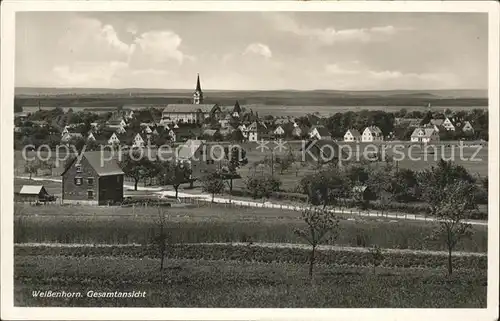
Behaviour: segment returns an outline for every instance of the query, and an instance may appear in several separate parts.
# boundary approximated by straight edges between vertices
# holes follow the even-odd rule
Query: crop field
[[[14,302],[15,306],[146,307],[163,307],[290,308],[299,307],[338,308],[389,307],[408,308],[486,308],[487,279],[484,270],[478,269],[457,270],[453,277],[445,277],[443,269],[423,269],[378,267],[375,271],[370,267],[351,267],[317,264],[314,285],[308,280],[306,263],[276,262],[271,263],[190,259],[167,259],[165,269],[160,274],[158,260],[145,257],[77,257],[20,255],[15,253]],[[145,291],[145,297],[118,299],[85,297],[88,290],[99,292],[130,291]],[[82,297],[46,299],[32,296],[33,291],[44,291],[63,288],[67,292],[79,292]]]
[[[159,209],[150,207],[145,208],[76,206],[59,206],[55,205],[35,206],[15,204],[14,233],[16,243],[39,243],[50,242],[63,243],[146,244],[150,243],[158,228],[156,221]],[[173,243],[256,242],[281,243],[305,243],[293,232],[297,228],[305,227],[300,219],[299,212],[275,209],[226,207],[222,205],[206,204],[202,206],[189,208],[164,208],[163,213],[167,215],[167,229]],[[384,248],[427,250],[444,250],[444,242],[428,239],[438,224],[431,222],[408,221],[358,217],[340,220],[340,232],[335,244],[341,246],[368,247],[376,244]],[[474,226],[472,237],[457,243],[457,251],[487,252],[487,226]]]

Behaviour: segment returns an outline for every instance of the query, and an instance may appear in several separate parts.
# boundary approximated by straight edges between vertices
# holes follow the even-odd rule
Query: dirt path
[[[273,248],[310,249],[310,246],[306,244],[288,243],[245,243],[235,242],[233,243],[183,243],[184,245],[197,246],[195,245],[206,246],[214,246],[219,245],[236,246]],[[68,243],[15,243],[14,247],[42,247],[67,248],[90,247],[141,247],[141,244],[90,244]],[[388,249],[381,249],[383,252],[412,255],[429,255],[446,256],[449,254],[445,251],[415,250],[409,249]],[[318,245],[318,250],[328,251],[349,252],[369,252],[369,248],[343,246],[329,245]],[[482,257],[487,256],[487,253],[475,252],[453,252],[453,256],[469,256]]]
[[[265,202],[249,201],[234,199],[215,197],[213,201],[216,203],[227,204],[231,203],[236,205],[259,208],[269,208],[290,210],[297,211],[301,211],[307,207],[303,206],[297,206],[277,203],[265,201]],[[399,213],[393,213],[395,212],[381,214],[376,212],[353,212],[334,210],[330,210],[333,212],[339,214],[372,217],[381,217],[391,219],[397,219],[434,222],[438,221],[436,218],[413,214]],[[138,190],[150,191],[159,196],[175,197],[175,191],[166,191],[159,187],[142,187],[138,186]],[[196,194],[180,192],[178,194],[178,198],[195,198],[201,201],[211,202],[212,200],[212,195],[200,193]],[[472,225],[484,226],[488,225],[487,221],[469,220],[465,220],[464,223],[468,223]],[[37,181],[46,181],[61,182],[61,179],[32,177],[32,180]],[[124,184],[124,188],[134,188],[132,185]],[[27,176],[16,176],[16,178],[29,179]]]

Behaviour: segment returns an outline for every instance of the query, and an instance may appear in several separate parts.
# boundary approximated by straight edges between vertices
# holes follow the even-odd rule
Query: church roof
[[[191,113],[200,112],[209,113],[218,105],[214,104],[169,104],[164,108],[163,113]]]

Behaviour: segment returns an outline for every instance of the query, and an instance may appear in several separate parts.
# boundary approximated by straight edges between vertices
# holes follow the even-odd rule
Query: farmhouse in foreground
[[[62,203],[81,203],[97,205],[103,205],[111,203],[123,201],[123,190],[124,174],[115,158],[110,160],[110,155],[99,151],[93,152],[85,152],[81,155],[81,159],[75,158],[66,166],[62,176]]]

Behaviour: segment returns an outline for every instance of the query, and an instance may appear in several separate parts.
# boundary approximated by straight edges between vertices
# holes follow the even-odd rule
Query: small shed
[[[19,197],[21,201],[37,202],[38,201],[43,202],[50,199],[50,195],[46,190],[43,185],[23,185],[19,193]]]
[[[360,200],[366,201],[367,200],[372,200],[376,199],[376,195],[375,194],[369,187],[362,185],[357,185],[359,186],[354,186],[352,189],[353,194]]]

